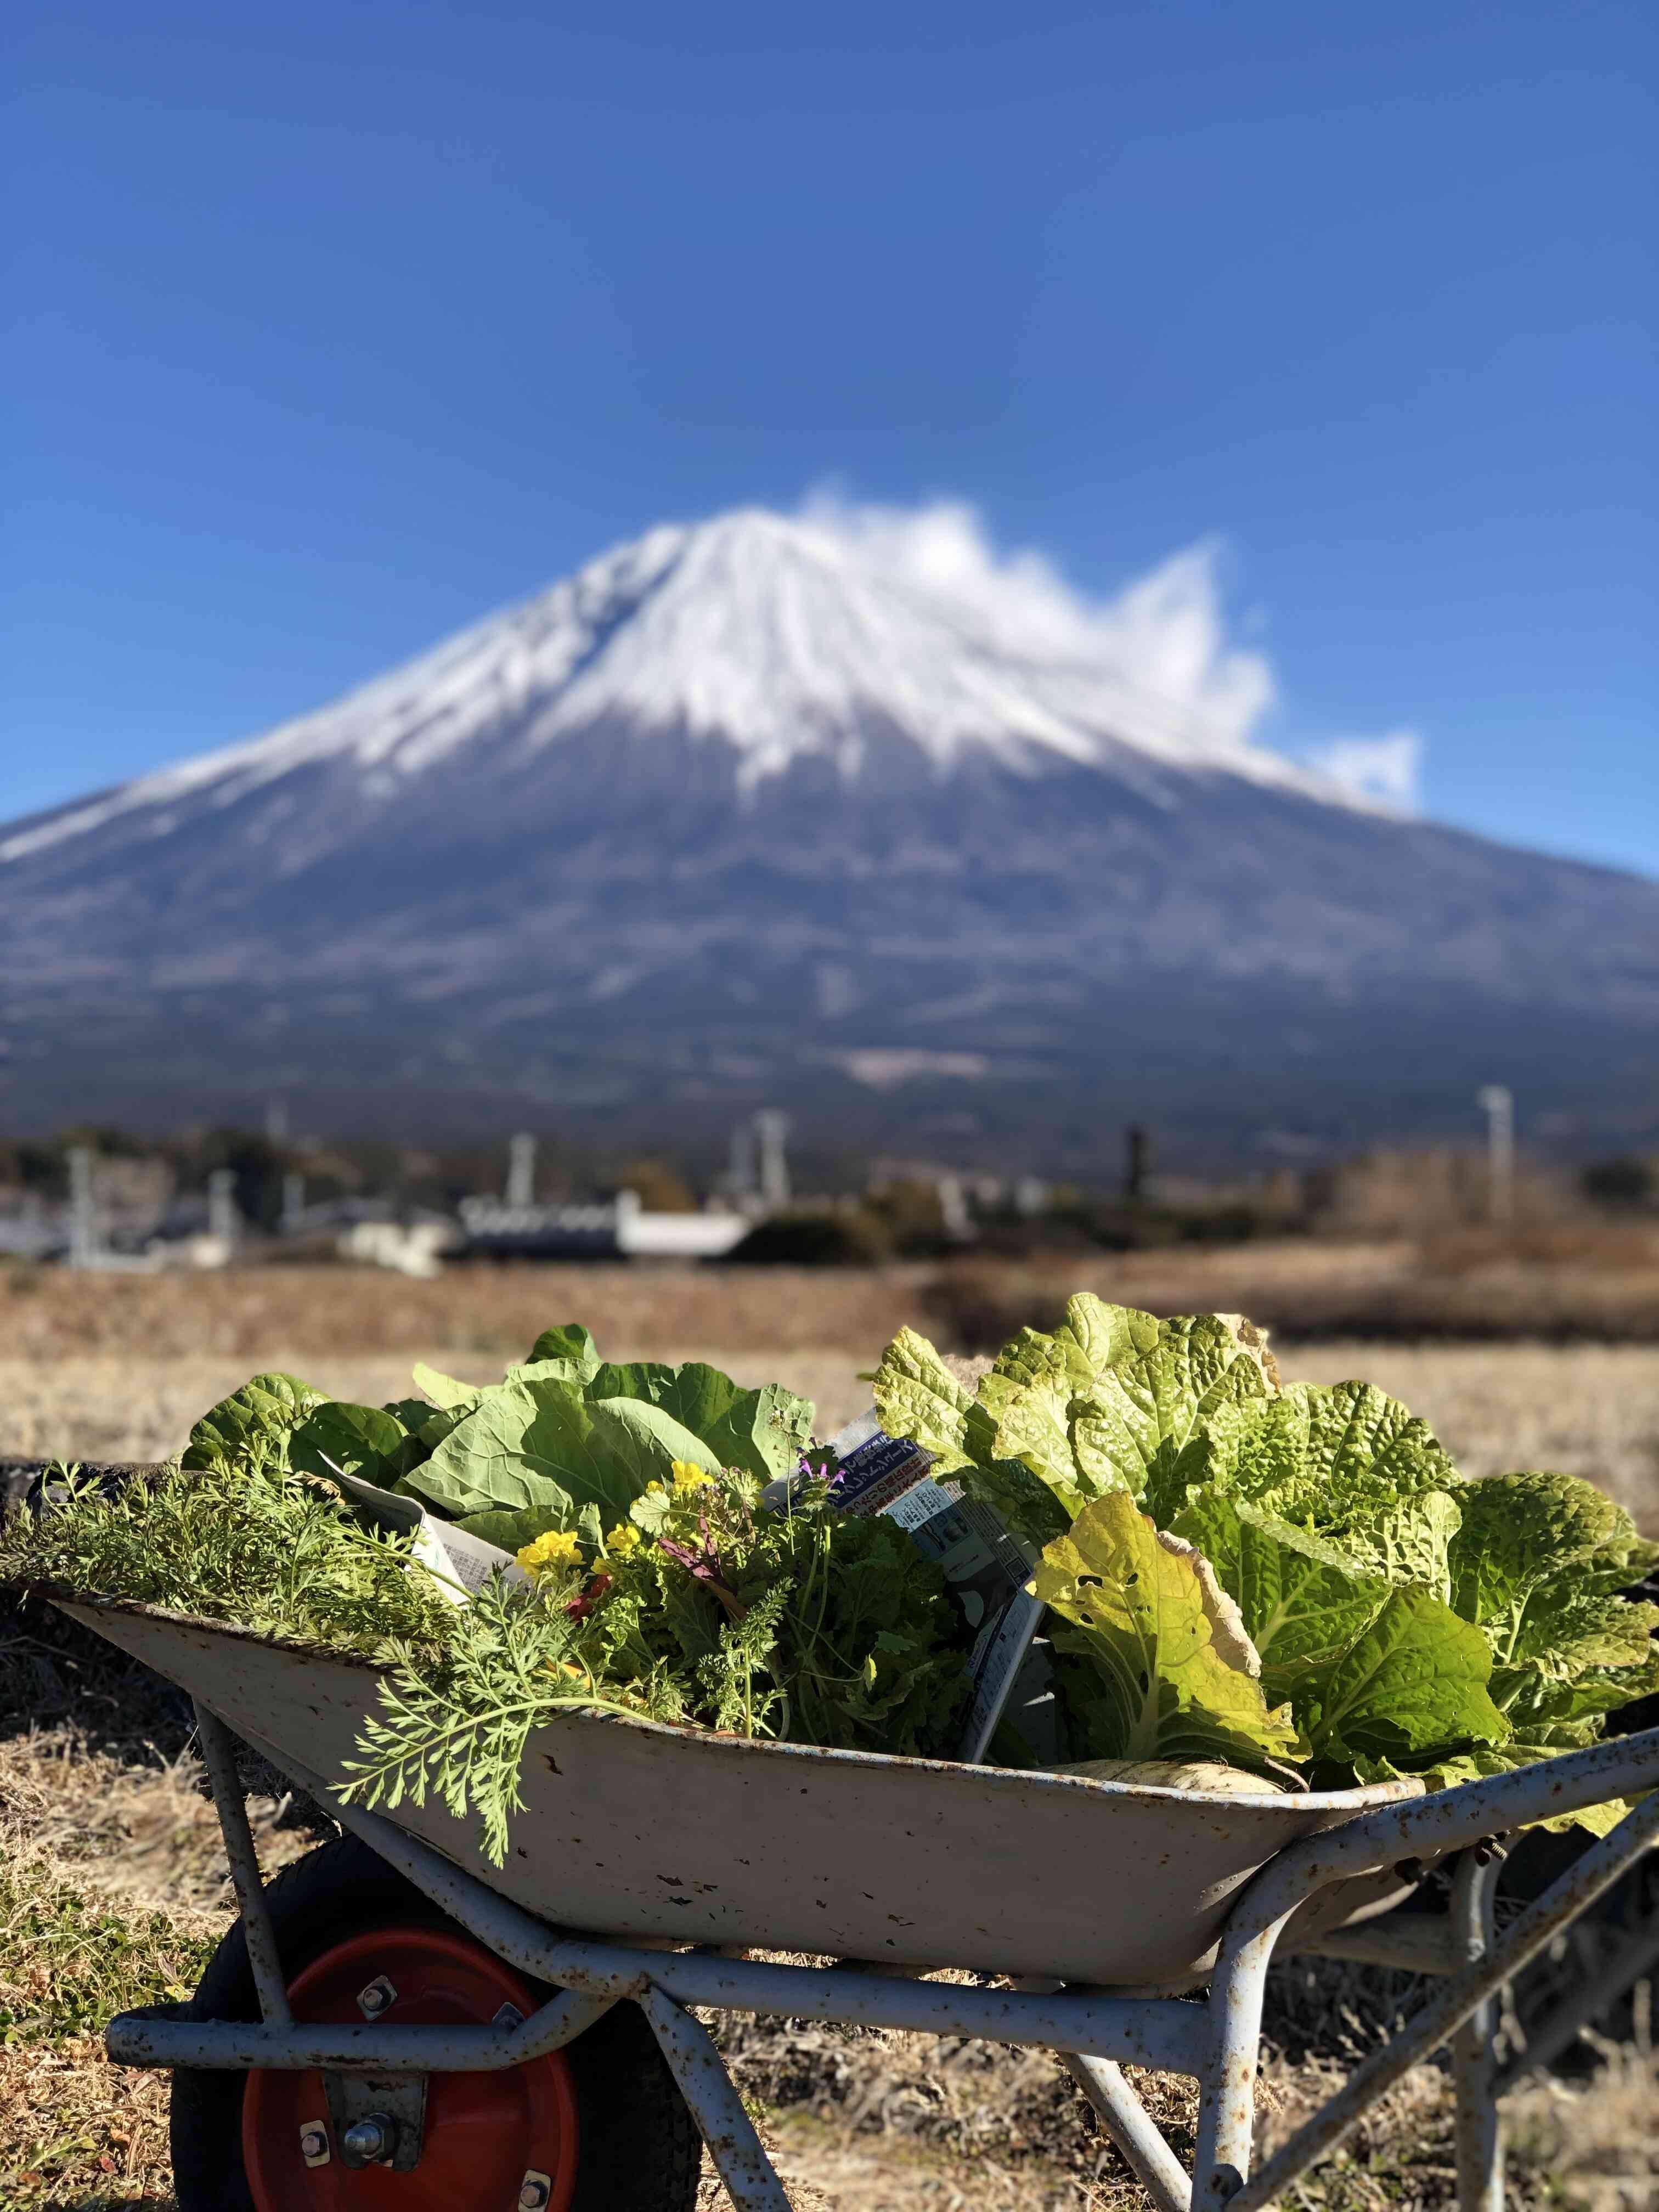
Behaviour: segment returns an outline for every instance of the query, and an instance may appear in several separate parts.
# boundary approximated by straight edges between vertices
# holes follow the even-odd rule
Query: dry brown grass
[[[623,1265],[459,1267],[428,1283],[348,1267],[254,1267],[213,1275],[100,1276],[18,1267],[0,1271],[0,1338],[11,1360],[51,1360],[67,1356],[244,1358],[279,1345],[305,1359],[427,1348],[456,1361],[518,1358],[548,1321],[580,1314],[607,1347],[714,1344],[735,1352],[866,1352],[905,1322],[926,1328],[950,1349],[994,1349],[1020,1322],[1056,1315],[1067,1292],[1080,1288],[1158,1311],[1245,1310],[1284,1337],[1659,1341],[1659,1230],[1608,1231],[1576,1221],[1503,1238],[1472,1230],[1421,1244],[1402,1240],[1342,1244],[1295,1239],[1209,1250],[1059,1255],[1018,1262],[971,1258],[855,1270],[645,1267]]]
[[[733,1350],[791,1351],[878,1346],[918,1311],[917,1287],[935,1271],[915,1267],[861,1272],[592,1267],[456,1267],[430,1282],[345,1267],[248,1267],[210,1275],[101,1276],[52,1269],[0,1272],[0,1335],[10,1359],[44,1361],[90,1353],[155,1359],[211,1356],[237,1361],[280,1345],[307,1358],[378,1352],[402,1355],[411,1345],[489,1369],[524,1356],[537,1334],[551,1322],[580,1316],[605,1347],[716,1342]]]
[[[1659,1231],[1610,1237],[1575,1224],[1571,1231],[1501,1239],[1474,1231],[1424,1245],[1407,1241],[1347,1244],[1291,1240],[1199,1251],[1186,1249],[1004,1263],[965,1259],[935,1271],[917,1285],[916,1294],[939,1327],[964,1349],[993,1349],[1021,1322],[1057,1315],[1067,1291],[1085,1287],[1114,1300],[1159,1312],[1246,1311],[1284,1340],[1337,1337],[1659,1343]]]

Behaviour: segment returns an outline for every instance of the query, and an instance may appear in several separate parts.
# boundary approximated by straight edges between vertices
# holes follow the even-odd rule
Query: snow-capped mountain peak
[[[660,525],[518,606],[492,617],[336,702],[261,737],[170,768],[18,828],[0,843],[0,862],[19,860],[137,812],[194,803],[231,804],[308,763],[353,764],[369,794],[418,776],[481,738],[510,742],[529,757],[596,725],[722,743],[738,752],[739,789],[750,790],[807,754],[827,757],[849,778],[860,774],[872,730],[908,739],[942,773],[975,753],[1017,772],[1144,758],[1168,769],[1220,769],[1343,804],[1352,796],[1251,741],[1273,690],[1265,661],[1226,643],[1208,555],[1182,555],[1112,601],[1088,602],[1031,556],[999,560],[965,509],[939,507],[913,513],[820,508],[796,517],[742,508],[696,526]]]
[[[1229,643],[1207,555],[1188,553],[1110,600],[1086,600],[1035,558],[997,558],[963,511],[739,513],[651,532],[326,708],[262,737],[0,830],[0,1100],[14,1128],[102,1120],[243,1119],[281,1095],[313,1127],[592,1127],[642,1146],[773,1103],[848,1146],[1100,1173],[1125,1120],[1206,1125],[1243,1153],[1278,1133],[1466,1129],[1477,1086],[1501,1077],[1536,1113],[1595,1117],[1626,1146],[1650,1121],[1659,990],[1659,885],[1502,848],[1357,802],[1256,742],[1272,681],[1262,657]],[[1400,737],[1345,741],[1357,767],[1394,772]]]

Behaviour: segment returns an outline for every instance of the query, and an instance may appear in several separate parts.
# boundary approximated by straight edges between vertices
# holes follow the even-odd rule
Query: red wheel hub
[[[433,2075],[429,2077],[422,2154],[413,2171],[346,2166],[329,2114],[321,2073],[254,2069],[246,2077],[241,2127],[244,2166],[257,2212],[515,2212],[527,2176],[540,2174],[550,2183],[547,2212],[568,2212],[579,2159],[577,2109],[568,2063],[558,2051],[507,2071]],[[520,1978],[483,1947],[448,1929],[416,1925],[373,1930],[334,1947],[306,1968],[289,1991],[296,2022],[362,2022],[358,1994],[383,1976],[397,1994],[380,2018],[398,2024],[489,2024],[505,2003],[528,2017],[539,2002]],[[301,2136],[319,2122],[327,2129],[327,2162],[308,2165]]]

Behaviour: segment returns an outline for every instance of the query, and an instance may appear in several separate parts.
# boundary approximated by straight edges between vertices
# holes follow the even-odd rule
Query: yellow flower
[[[558,1567],[580,1566],[581,1551],[578,1537],[568,1532],[547,1531],[517,1553],[517,1565],[533,1576]]]
[[[641,1540],[640,1532],[637,1528],[629,1523],[623,1523],[612,1528],[605,1536],[605,1546],[606,1552],[613,1556],[627,1557],[638,1548]]]
[[[660,1495],[664,1493],[664,1486],[660,1481],[653,1480],[647,1484],[646,1495]]]
[[[671,1471],[677,1498],[684,1499],[699,1489],[711,1484],[714,1479],[708,1472],[696,1464],[676,1460],[672,1464]]]

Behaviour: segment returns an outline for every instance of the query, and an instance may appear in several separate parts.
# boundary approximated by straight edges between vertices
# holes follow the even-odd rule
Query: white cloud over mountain
[[[851,502],[835,494],[818,494],[805,502],[801,517],[817,531],[842,541],[860,566],[886,571],[896,583],[957,600],[983,635],[1017,653],[1036,649],[1111,683],[1124,735],[1203,751],[1261,755],[1261,723],[1279,697],[1279,684],[1268,655],[1232,637],[1220,582],[1221,544],[1212,538],[1178,551],[1111,596],[1091,596],[1066,580],[1049,560],[1032,550],[1000,552],[972,505],[944,499],[909,509]],[[1418,732],[1399,730],[1377,737],[1345,735],[1304,753],[1301,763],[1354,802],[1415,812],[1419,802],[1424,741]]]
[[[1424,741],[1418,732],[1402,728],[1376,738],[1346,737],[1333,740],[1307,756],[1308,764],[1360,799],[1371,801],[1401,812],[1416,813],[1420,808]]]

